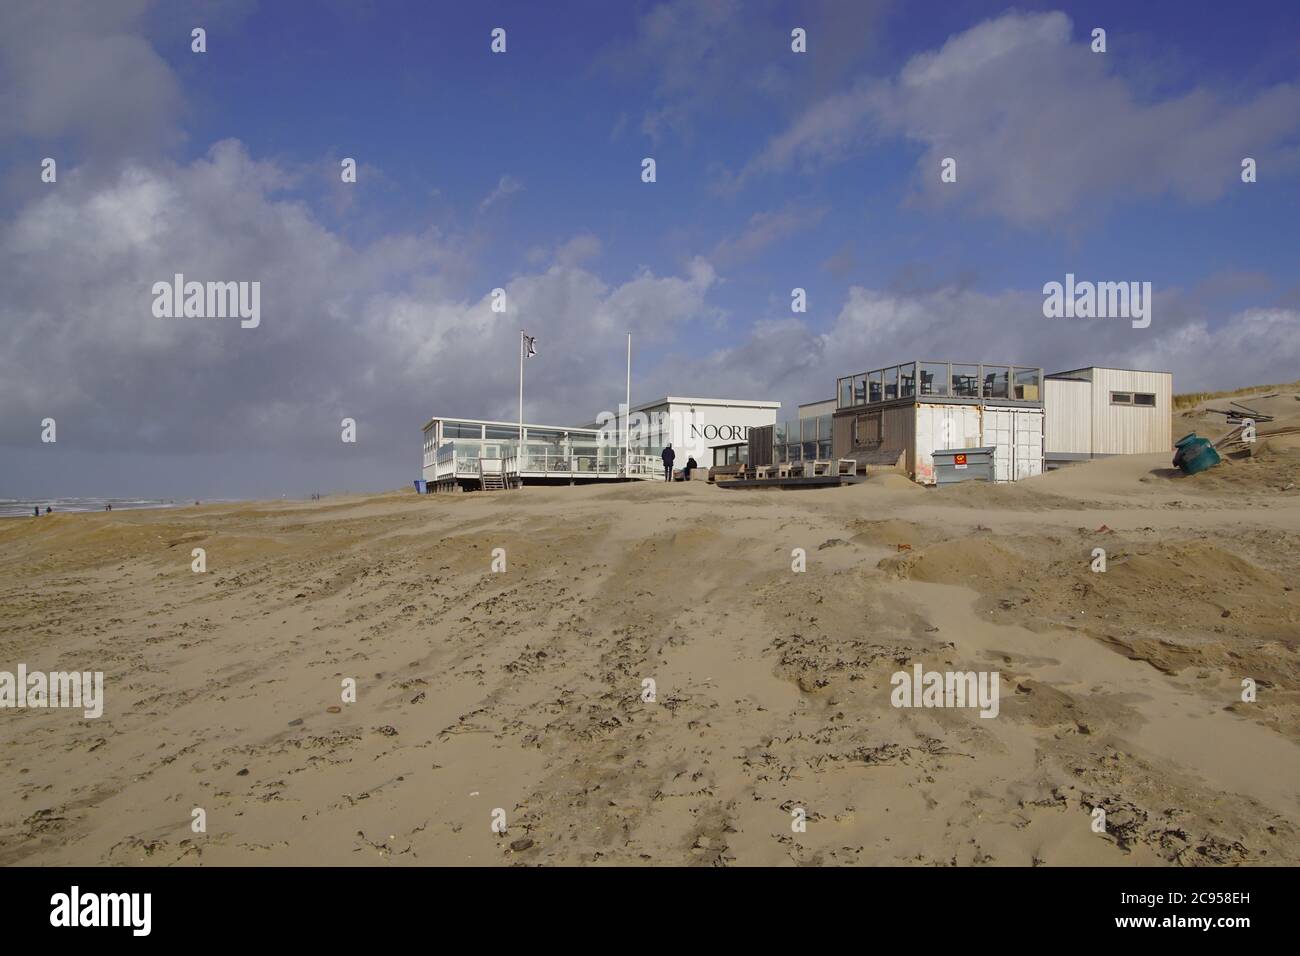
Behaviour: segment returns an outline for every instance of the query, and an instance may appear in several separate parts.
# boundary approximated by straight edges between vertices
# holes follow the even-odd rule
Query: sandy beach
[[[325,500],[54,516],[0,523],[0,668],[104,671],[105,715],[93,721],[72,710],[6,710],[0,717],[0,863],[160,865],[287,864],[966,865],[1220,865],[1300,863],[1300,664],[1300,537],[1299,440],[1284,435],[1199,477],[1174,476],[1166,454],[1108,459],[1013,484],[924,489],[893,473],[847,488],[812,491],[727,491],[699,482],[527,488],[514,492],[419,496],[409,491]],[[928,669],[997,671],[1002,700],[992,720],[972,710],[892,707],[891,674]],[[207,572],[192,571],[192,548],[205,549]],[[343,679],[356,679],[356,703],[342,702]],[[1096,547],[1107,550],[1105,574],[1090,569]],[[1242,678],[1256,682],[1257,701],[1242,702]],[[806,551],[806,572],[792,571],[793,549]],[[1105,832],[1093,830],[1095,807],[1106,810]],[[206,833],[192,830],[195,808],[204,810]],[[493,572],[494,549],[504,549],[505,571]]]

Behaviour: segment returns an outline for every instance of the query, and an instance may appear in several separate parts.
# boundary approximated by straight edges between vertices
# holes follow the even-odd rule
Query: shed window
[[[1156,403],[1156,396],[1151,393],[1111,392],[1110,397],[1111,404],[1126,405],[1134,405],[1150,407],[1154,407]]]

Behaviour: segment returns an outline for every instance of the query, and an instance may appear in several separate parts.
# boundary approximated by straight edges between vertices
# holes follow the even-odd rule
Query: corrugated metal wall
[[[1168,373],[1096,368],[1093,375],[1092,398],[1092,454],[1133,454],[1172,450],[1171,422],[1172,376]],[[1111,392],[1140,392],[1156,394],[1155,406],[1114,405],[1110,399]]]
[[[1092,454],[1092,386],[1091,382],[1048,378],[1045,382],[1045,452],[1052,453]]]
[[[774,425],[751,427],[748,432],[748,450],[750,467],[773,464]]]
[[[1015,481],[1041,474],[1043,467],[1043,439],[1044,413],[1041,409],[986,406],[983,411],[982,445],[995,447],[994,470],[994,481]]]
[[[933,454],[934,450],[977,447],[982,444],[980,406],[949,403],[917,404],[915,419],[915,443],[909,454],[916,464],[909,471],[918,482],[930,483],[935,480]]]

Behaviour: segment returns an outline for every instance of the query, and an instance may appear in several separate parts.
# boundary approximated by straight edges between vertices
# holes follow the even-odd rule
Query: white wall
[[[1087,455],[1092,454],[1092,382],[1049,378],[1045,380],[1045,448],[1047,452]]]
[[[986,406],[948,403],[916,404],[915,481],[931,485],[935,480],[933,454],[936,449],[994,447],[995,481],[1011,481],[1041,474],[1043,461],[1043,410],[1035,408]]]
[[[669,423],[673,430],[670,437],[676,453],[675,465],[680,468],[692,455],[700,467],[707,468],[713,464],[712,449],[717,446],[747,441],[749,428],[775,424],[779,408],[675,403],[644,409],[645,414],[651,417],[663,412],[669,413]],[[660,440],[652,450],[657,455],[662,449],[664,442]]]
[[[935,482],[933,451],[942,449],[982,447],[980,407],[976,405],[945,403],[917,404],[916,410],[915,480],[926,485]]]
[[[1094,372],[1092,390],[1093,454],[1135,454],[1172,450],[1171,420],[1172,378],[1170,373],[1097,368]],[[1109,393],[1113,392],[1148,392],[1156,397],[1154,406],[1111,405]]]

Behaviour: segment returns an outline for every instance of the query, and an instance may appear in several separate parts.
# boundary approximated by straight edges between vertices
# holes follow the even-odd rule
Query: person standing
[[[673,463],[675,459],[675,453],[670,442],[662,452],[661,456],[665,469],[665,481],[672,482]]]

